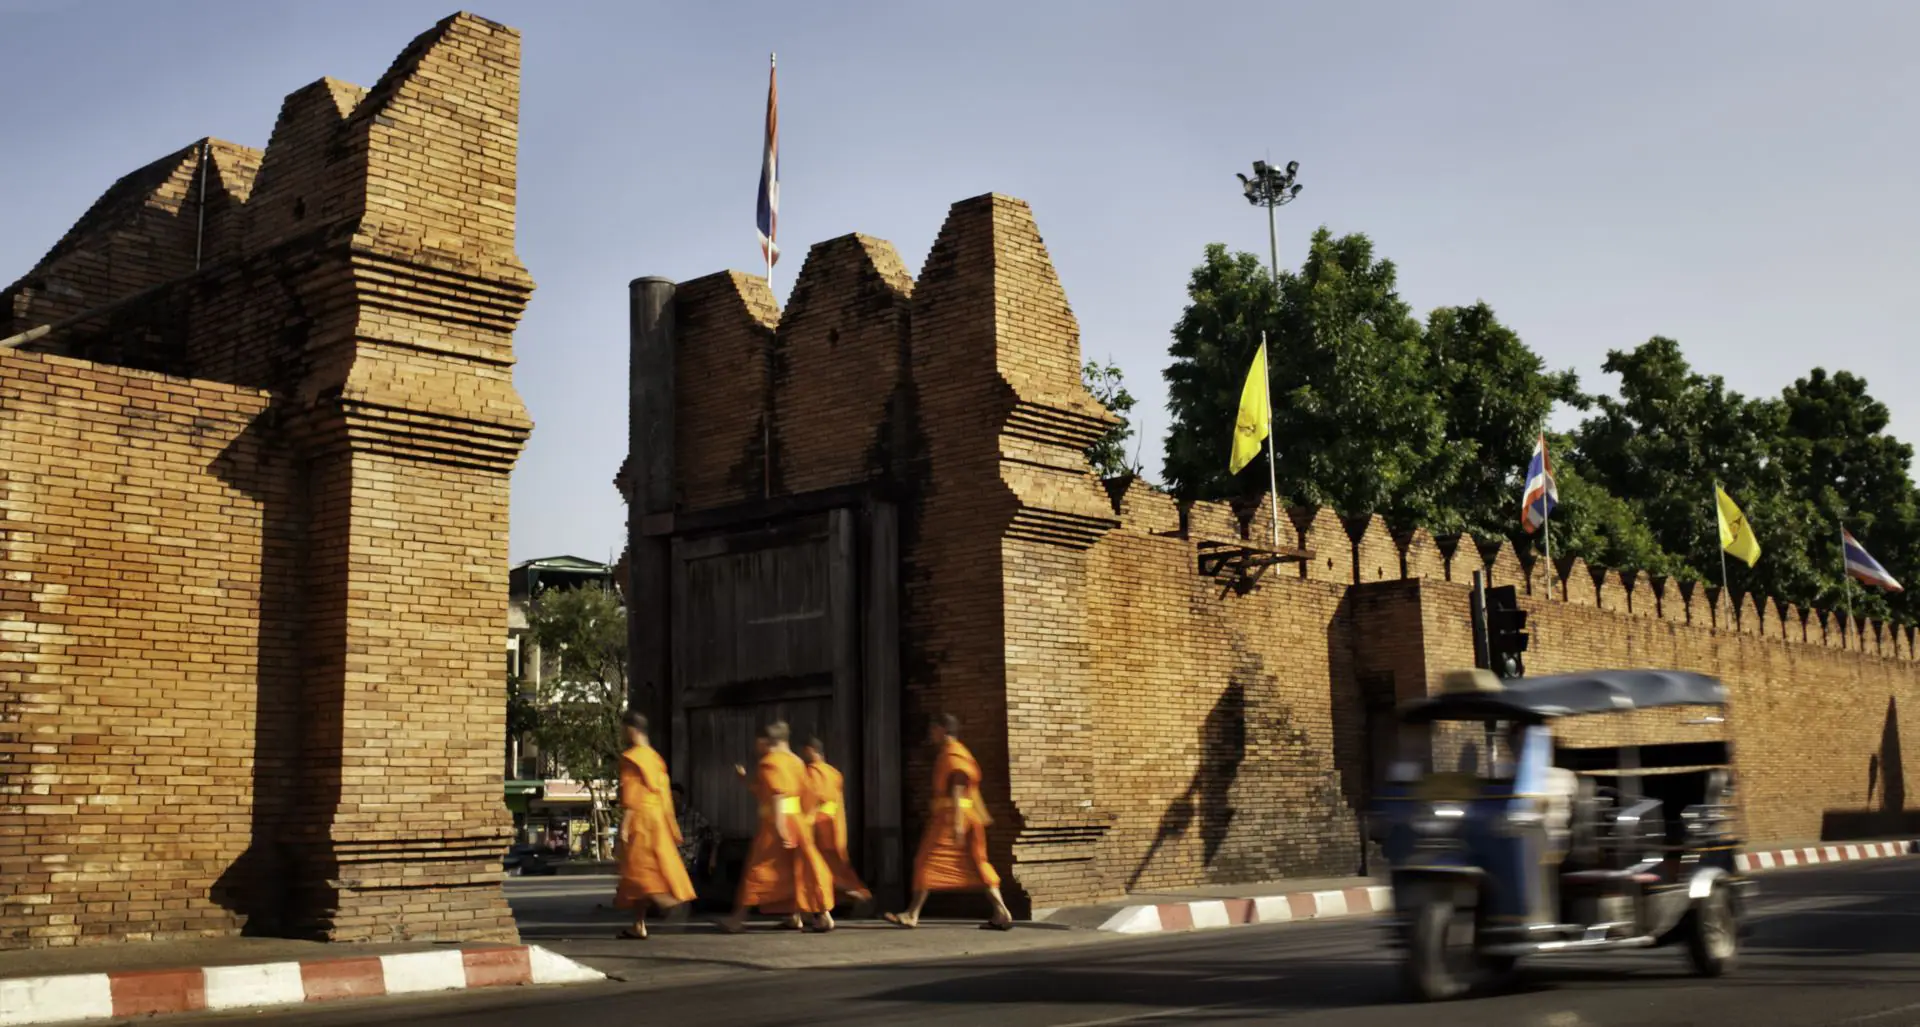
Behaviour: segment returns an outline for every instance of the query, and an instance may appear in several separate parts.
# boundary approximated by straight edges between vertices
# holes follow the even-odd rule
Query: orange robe
[[[648,895],[667,895],[684,902],[696,896],[678,849],[682,839],[673,807],[667,768],[659,752],[645,745],[624,751],[619,762],[620,800],[622,808],[631,813],[631,825],[622,824],[615,905],[623,909],[646,905]]]
[[[979,890],[1000,885],[1000,878],[987,858],[986,827],[991,823],[979,790],[981,775],[979,765],[965,745],[955,738],[947,743],[934,765],[932,815],[921,842],[914,864],[914,887],[916,891],[954,891]],[[952,803],[950,787],[956,773],[966,780],[959,809]],[[963,819],[965,827],[962,842],[954,838],[955,816]]]
[[[806,771],[801,759],[790,752],[773,751],[762,758],[750,785],[760,802],[760,819],[740,885],[738,902],[741,907],[757,907],[765,913],[816,913],[828,911],[833,905],[831,890],[832,874],[817,849],[810,819],[804,808]],[[798,843],[791,849],[783,847],[776,818],[785,818],[788,835]],[[776,805],[775,794],[787,797]]]
[[[823,760],[806,764],[808,791],[806,798],[807,811],[812,816],[815,844],[831,872],[833,887],[842,893],[861,894],[869,891],[853,868],[847,853],[847,833],[843,774]]]

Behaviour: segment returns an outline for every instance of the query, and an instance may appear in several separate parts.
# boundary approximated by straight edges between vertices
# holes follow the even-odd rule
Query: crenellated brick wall
[[[498,884],[510,826],[499,781],[505,712],[500,647],[506,628],[508,475],[531,427],[512,382],[512,333],[534,285],[513,250],[520,38],[513,29],[461,13],[418,36],[370,90],[325,78],[288,96],[264,152],[208,139],[118,181],[37,266],[0,296],[0,338],[44,326],[52,328],[0,362],[0,879],[0,948],[254,931],[337,939],[511,939],[517,934]]]
[[[1756,841],[1808,841],[1834,829],[1826,814],[1880,809],[1920,760],[1900,754],[1897,724],[1920,708],[1912,634],[1748,599],[1722,602],[1713,589],[1563,564],[1550,602],[1544,563],[1521,560],[1512,547],[1305,509],[1281,512],[1281,545],[1311,550],[1311,559],[1275,566],[1250,593],[1196,572],[1202,542],[1268,543],[1273,529],[1267,505],[1179,504],[1139,482],[1096,480],[1081,451],[1111,420],[1081,386],[1079,330],[1026,204],[991,194],[954,204],[916,282],[887,243],[852,234],[813,247],[783,314],[759,278],[730,272],[678,287],[676,511],[684,513],[863,487],[903,499],[901,670],[909,744],[927,712],[955,712],[987,770],[993,854],[1018,905],[1043,907],[1143,889],[1358,872],[1365,862],[1359,817],[1373,774],[1399,742],[1393,704],[1429,692],[1447,670],[1472,665],[1467,593],[1474,573],[1520,590],[1533,617],[1532,673],[1621,665],[1699,669],[1727,680],[1750,831]],[[1686,723],[1699,711],[1669,711],[1568,728],[1572,740],[1693,738],[1716,728]],[[924,800],[925,756],[910,747],[902,766],[910,828]]]

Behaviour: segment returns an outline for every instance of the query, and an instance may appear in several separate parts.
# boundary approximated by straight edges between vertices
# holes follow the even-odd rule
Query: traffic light
[[[1523,654],[1529,647],[1529,635],[1525,629],[1528,614],[1519,608],[1517,588],[1510,585],[1486,590],[1486,609],[1489,668],[1503,679],[1518,679],[1525,675]]]

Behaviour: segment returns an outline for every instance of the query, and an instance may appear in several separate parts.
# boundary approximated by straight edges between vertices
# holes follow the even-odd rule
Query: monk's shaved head
[[[790,726],[785,721],[776,721],[764,726],[760,732],[760,736],[770,742],[777,744],[788,742],[791,736]]]

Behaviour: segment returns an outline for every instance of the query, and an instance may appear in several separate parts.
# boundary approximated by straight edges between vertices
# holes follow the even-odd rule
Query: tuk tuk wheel
[[[1458,997],[1470,989],[1483,962],[1476,951],[1477,930],[1475,909],[1462,909],[1447,901],[1432,901],[1417,908],[1410,927],[1405,968],[1408,987],[1414,997],[1422,1001],[1440,1001]]]
[[[1707,895],[1697,900],[1691,913],[1692,925],[1687,934],[1689,960],[1698,974],[1707,977],[1719,977],[1731,970],[1736,962],[1738,945],[1738,924],[1730,890],[1724,886],[1716,884]]]

